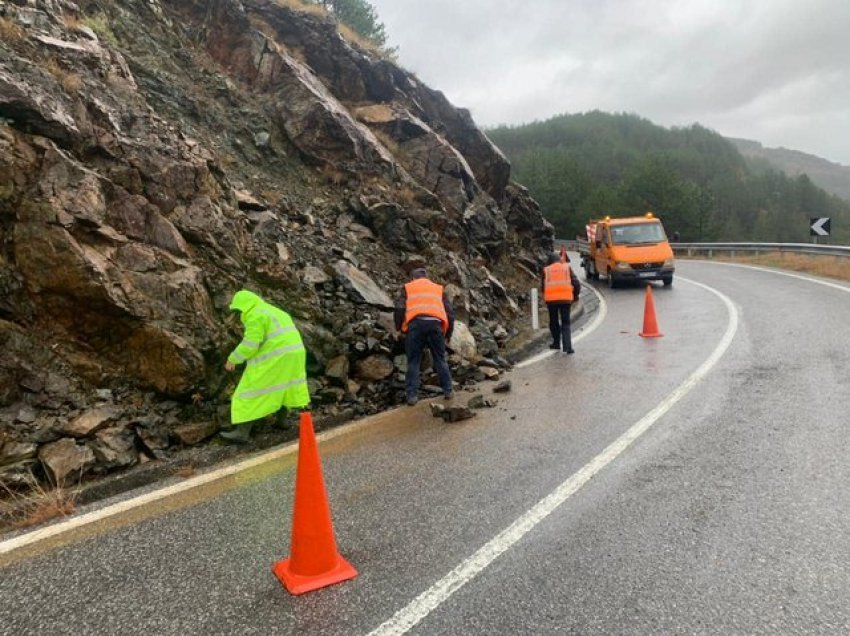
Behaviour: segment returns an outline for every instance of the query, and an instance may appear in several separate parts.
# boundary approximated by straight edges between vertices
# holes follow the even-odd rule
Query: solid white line
[[[717,363],[730,345],[738,328],[738,312],[731,300],[715,288],[679,276],[678,280],[687,282],[707,290],[721,299],[726,306],[729,318],[726,330],[719,343],[710,356],[680,385],[672,393],[593,459],[476,552],[393,616],[370,633],[370,636],[402,634],[410,630],[444,602],[455,592],[476,576],[569,498],[593,477],[622,453],[672,407],[693,389]]]
[[[801,280],[825,286],[850,293],[850,287],[824,280],[812,277],[771,268],[744,264],[715,261],[699,261],[719,265],[750,269],[769,273]]]
[[[578,333],[573,339],[574,342],[578,342],[591,333],[604,321],[607,313],[607,304],[603,297],[595,288],[590,285],[585,285],[581,289],[590,289],[597,297],[599,301],[600,307],[598,312],[592,323]],[[541,361],[559,352],[555,350],[548,350],[531,357],[515,365],[515,368],[522,368]]]
[[[225,467],[187,479],[179,483],[152,492],[119,502],[91,512],[0,542],[0,555],[2,555],[93,523],[124,513],[128,511],[199,487],[288,455],[297,452],[297,442],[292,442],[283,447]],[[372,423],[366,420],[344,427],[336,428],[317,435],[317,441],[326,441],[342,434],[347,433]]]
[[[8,554],[25,547],[129,511],[220,480],[227,477],[297,452],[297,442],[292,442],[281,448],[266,452],[234,464],[189,478],[176,484],[125,500],[104,507],[0,542],[0,555]],[[323,442],[372,424],[375,418],[367,418],[358,422],[326,431],[316,436],[318,442]],[[601,308],[596,320],[576,337],[576,342],[597,327],[605,316],[606,306],[604,299],[596,290],[588,286],[599,298]],[[530,362],[526,361],[515,366],[524,366]]]

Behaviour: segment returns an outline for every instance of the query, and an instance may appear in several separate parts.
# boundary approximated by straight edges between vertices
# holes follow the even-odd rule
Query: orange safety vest
[[[572,301],[574,298],[569,265],[565,263],[554,263],[544,268],[545,275],[544,296],[545,302]]]
[[[406,296],[406,310],[404,322],[402,326],[402,332],[407,332],[409,323],[414,318],[418,316],[430,316],[441,320],[443,333],[448,331],[448,318],[443,303],[443,287],[425,278],[419,278],[405,284]]]

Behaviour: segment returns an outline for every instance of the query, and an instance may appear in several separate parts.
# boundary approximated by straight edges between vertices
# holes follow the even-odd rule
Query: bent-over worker
[[[238,313],[244,328],[244,337],[228,357],[225,367],[226,371],[234,371],[237,365],[245,363],[245,370],[232,397],[231,408],[231,423],[236,425],[234,431],[221,433],[222,438],[243,443],[249,439],[254,422],[283,408],[294,409],[306,407],[310,401],[306,377],[306,351],[300,335],[289,314],[265,301],[258,295],[243,289],[235,294],[228,308]]]
[[[446,360],[446,342],[451,339],[455,320],[453,308],[445,294],[442,286],[429,280],[425,268],[418,268],[411,272],[412,280],[406,284],[396,302],[394,315],[396,329],[405,334],[405,347],[407,360],[406,383],[406,403],[411,406],[417,404],[420,379],[420,368],[422,352],[427,345],[432,357],[433,368],[439,379],[443,394],[447,400],[452,398],[453,392],[451,373]]]

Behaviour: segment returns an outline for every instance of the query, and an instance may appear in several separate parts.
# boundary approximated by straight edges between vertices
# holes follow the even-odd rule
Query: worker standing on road
[[[560,257],[556,254],[550,254],[547,266],[543,269],[542,284],[544,299],[548,308],[550,329],[553,340],[550,349],[559,349],[568,354],[574,353],[571,340],[570,311],[572,302],[578,299],[580,293],[581,285],[570,265],[565,250]]]
[[[306,352],[300,335],[290,315],[284,311],[268,303],[256,294],[243,289],[235,294],[229,306],[230,310],[238,312],[244,328],[243,339],[228,357],[225,367],[226,371],[234,371],[237,364],[246,363],[246,368],[232,397],[231,408],[231,423],[235,425],[234,431],[221,433],[222,438],[242,443],[249,439],[254,422],[283,408],[304,408],[310,401],[306,378]]]
[[[453,309],[445,294],[442,286],[429,280],[425,268],[418,268],[411,272],[412,280],[405,285],[402,293],[396,301],[394,317],[396,329],[405,334],[405,347],[407,360],[406,383],[406,399],[408,405],[415,405],[418,400],[417,394],[420,382],[420,364],[423,350],[427,345],[432,357],[434,370],[438,377],[445,399],[451,399],[453,392],[451,373],[446,360],[446,342],[451,339],[454,327],[454,314]]]

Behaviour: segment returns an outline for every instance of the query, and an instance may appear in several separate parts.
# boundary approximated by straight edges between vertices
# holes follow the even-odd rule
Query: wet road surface
[[[32,556],[8,559],[0,571],[0,633],[110,633],[146,631],[159,634],[364,634],[376,629],[426,634],[561,633],[847,633],[850,629],[850,441],[847,413],[850,405],[850,292],[791,276],[723,264],[680,262],[673,288],[652,288],[662,339],[640,339],[644,307],[644,288],[600,289],[601,303],[582,293],[591,311],[574,355],[555,354],[511,372],[512,392],[498,398],[498,406],[454,425],[431,417],[427,403],[392,411],[320,444],[339,552],[360,571],[357,579],[301,597],[290,597],[270,571],[272,563],[288,555],[295,457],[286,455],[210,486],[99,525],[94,533]],[[527,525],[494,547],[496,557],[474,557],[520,519]],[[535,507],[586,473],[588,477],[539,516]],[[459,565],[472,567],[470,576],[439,586]],[[609,449],[628,436],[628,443],[612,456]]]

